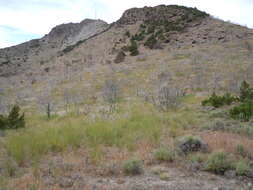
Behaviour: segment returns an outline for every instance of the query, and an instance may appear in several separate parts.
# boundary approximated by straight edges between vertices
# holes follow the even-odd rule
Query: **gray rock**
[[[237,177],[236,176],[236,172],[233,170],[229,170],[225,172],[224,175],[225,177],[229,178],[229,179]]]
[[[253,190],[253,184],[252,183],[248,183],[248,190]]]
[[[0,130],[0,137],[5,137],[5,132],[2,130]]]
[[[59,180],[59,184],[61,188],[69,188],[73,186],[74,182],[75,181],[69,178],[64,177],[66,178],[62,178]]]
[[[194,172],[195,172],[199,171],[202,167],[202,164],[197,162],[192,162],[194,163],[190,163],[188,167],[188,169]]]
[[[191,152],[198,152],[196,151],[208,152],[208,145],[201,140],[200,138],[192,136],[185,136],[180,139],[179,139],[178,143],[178,147],[181,152],[185,154],[187,154]]]

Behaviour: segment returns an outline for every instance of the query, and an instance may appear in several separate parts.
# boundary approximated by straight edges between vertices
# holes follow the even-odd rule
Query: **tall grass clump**
[[[10,155],[16,160],[19,165],[21,165],[27,161],[37,160],[42,156],[50,152],[61,152],[66,150],[66,148],[71,147],[75,148],[83,145],[88,148],[95,148],[100,149],[97,147],[113,146],[126,148],[132,151],[137,147],[138,143],[144,140],[152,143],[156,145],[159,143],[162,132],[163,125],[159,117],[154,115],[146,114],[138,114],[134,113],[129,118],[114,120],[116,121],[104,120],[89,122],[80,117],[75,118],[69,117],[61,118],[57,118],[54,120],[41,120],[41,124],[38,126],[30,127],[14,134],[11,134],[6,137],[5,145]]]

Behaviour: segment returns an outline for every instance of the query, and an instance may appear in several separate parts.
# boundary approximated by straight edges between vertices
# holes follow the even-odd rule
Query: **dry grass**
[[[205,132],[201,134],[201,136],[206,143],[208,143],[208,144],[212,150],[224,150],[225,152],[232,153],[236,154],[236,146],[239,144],[243,145],[247,151],[250,155],[250,157],[253,157],[253,149],[252,151],[253,144],[253,140],[248,138],[247,137],[235,134],[223,132]]]

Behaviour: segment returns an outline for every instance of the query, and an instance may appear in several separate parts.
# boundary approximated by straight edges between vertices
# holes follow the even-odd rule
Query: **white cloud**
[[[30,34],[32,36],[37,35],[42,36],[50,31],[55,26],[59,24],[71,22],[79,22],[86,18],[99,18],[110,23],[119,19],[122,14],[126,9],[134,7],[153,6],[161,4],[177,4],[196,7],[209,13],[219,18],[246,25],[253,27],[253,11],[252,13],[253,5],[253,1],[249,0],[211,0],[213,1],[205,0],[128,0],[124,1],[116,0],[22,0],[24,1],[16,0],[0,0],[0,25],[15,28],[23,33]],[[15,39],[15,33],[6,35],[2,28],[0,31],[0,46],[6,46],[14,44],[9,39]]]

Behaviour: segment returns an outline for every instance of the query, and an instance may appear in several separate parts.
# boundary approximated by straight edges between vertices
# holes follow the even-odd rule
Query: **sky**
[[[0,0],[0,48],[12,46],[32,39],[40,38],[51,31],[51,29],[57,25],[64,23],[75,22],[81,22],[84,18],[101,19],[109,23],[113,22],[119,19],[125,10],[131,8],[136,7],[153,6],[163,4],[167,5],[174,4],[183,5],[191,7],[195,7],[212,15],[217,18],[253,28],[253,0],[173,0]]]

